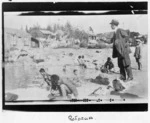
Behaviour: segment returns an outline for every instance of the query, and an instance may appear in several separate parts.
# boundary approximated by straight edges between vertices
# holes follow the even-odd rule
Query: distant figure
[[[50,91],[50,99],[53,98],[63,99],[70,98],[70,94],[73,94],[75,98],[78,96],[78,92],[75,85],[70,81],[61,79],[58,75],[52,74],[54,75],[47,74],[43,68],[41,68],[39,72],[40,72],[48,86]],[[56,91],[60,92],[59,93],[59,96],[56,96]]]
[[[109,71],[110,73],[111,71],[114,67],[114,65],[110,57],[108,57],[106,62],[104,66],[106,69],[108,74]]]
[[[87,68],[86,63],[85,65],[84,55],[80,56],[79,55],[77,60],[79,64],[82,68]]]
[[[74,86],[80,87],[81,86],[81,82],[78,76],[77,71],[75,68],[73,71],[74,76],[73,79],[73,83],[76,85]]]
[[[79,64],[80,66],[81,64],[81,56],[78,56],[77,60]]]
[[[95,70],[99,70],[99,65],[98,67],[97,63],[94,63],[95,67]]]
[[[73,71],[74,75],[77,75],[77,70],[75,68]]]
[[[141,60],[142,57],[141,48],[142,50],[141,45],[141,41],[142,40],[138,39],[136,41],[137,43],[137,47],[136,45],[134,56],[138,65],[138,70],[141,70],[142,69],[142,65]]]
[[[63,68],[63,72],[66,73],[66,65],[64,65]]]

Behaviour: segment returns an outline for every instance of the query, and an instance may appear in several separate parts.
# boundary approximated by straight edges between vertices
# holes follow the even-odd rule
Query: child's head
[[[108,56],[107,61],[111,61],[111,58],[109,57]]]
[[[81,57],[82,56],[78,56],[79,60]]]
[[[73,72],[76,76],[77,74],[77,70],[75,69],[74,68]]]
[[[42,68],[38,71],[43,75],[45,74],[45,72],[44,68]]]
[[[51,81],[56,83],[57,85],[59,78],[59,76],[54,74],[54,75],[51,76]]]

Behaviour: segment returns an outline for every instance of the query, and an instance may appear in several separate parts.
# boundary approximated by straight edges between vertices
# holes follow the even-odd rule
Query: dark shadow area
[[[108,78],[104,78],[99,75],[99,77],[98,75],[95,79],[91,79],[90,82],[97,84],[104,85],[109,85],[109,83],[110,83]]]
[[[115,95],[119,96],[124,99],[136,99],[141,98],[139,96],[134,94],[128,93],[122,93],[115,91],[111,91],[110,95],[111,93],[111,95]]]
[[[148,2],[64,2],[58,2],[54,3],[50,2],[23,2],[19,3],[19,2],[10,3],[6,2],[3,2],[3,11],[51,11],[49,10],[53,11],[55,10],[59,11],[70,10],[84,10],[82,11],[89,10],[121,10],[125,12],[126,14],[127,10],[137,10],[135,11],[139,12],[143,10],[147,10],[148,6]]]

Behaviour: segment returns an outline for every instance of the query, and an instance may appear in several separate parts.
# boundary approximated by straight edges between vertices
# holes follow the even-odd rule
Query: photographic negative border
[[[46,15],[55,15],[53,16],[62,15],[66,15],[64,16],[71,15],[117,15],[124,14],[122,15],[141,14],[147,14],[148,4],[147,2],[77,2],[73,3],[73,2],[69,3],[67,2],[63,3],[59,2],[59,3],[40,2],[36,3],[30,2],[22,3],[24,2],[18,3],[20,2],[6,2],[2,3],[2,59],[3,63],[2,72],[2,101],[3,107],[1,107],[5,110],[9,110],[28,111],[55,111],[59,112],[70,111],[76,112],[77,111],[93,111],[97,112],[102,111],[148,111],[148,103],[142,103],[122,104],[87,104],[89,103],[81,104],[72,104],[46,105],[5,105],[5,73],[4,62],[5,64],[4,58],[5,54],[4,53],[4,12],[24,12],[26,13],[21,13],[20,16],[29,15],[33,16],[34,15],[41,15],[39,16]],[[107,12],[94,13],[94,11],[104,11],[107,10]],[[90,11],[89,13],[85,13],[82,11]],[[81,100],[87,102],[91,100],[85,99],[87,100]],[[52,12],[53,11],[61,11],[57,13]],[[49,11],[48,13],[46,12],[46,13],[43,11]],[[72,100],[74,102],[78,100]]]

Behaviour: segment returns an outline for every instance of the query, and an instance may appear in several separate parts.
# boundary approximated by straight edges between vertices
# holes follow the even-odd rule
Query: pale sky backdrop
[[[4,27],[19,29],[20,29],[22,26],[24,30],[27,24],[28,28],[38,23],[40,26],[44,28],[48,26],[46,25],[50,25],[55,23],[64,24],[68,21],[73,25],[86,31],[90,28],[88,27],[91,26],[96,34],[98,33],[102,33],[112,31],[110,27],[110,23],[112,19],[116,19],[119,21],[120,25],[119,25],[121,28],[128,29],[131,31],[136,31],[142,34],[148,34],[148,15],[90,15],[86,16],[81,15],[75,16],[54,16],[48,15],[50,16],[17,16],[17,13],[13,12],[5,12],[4,15]]]

